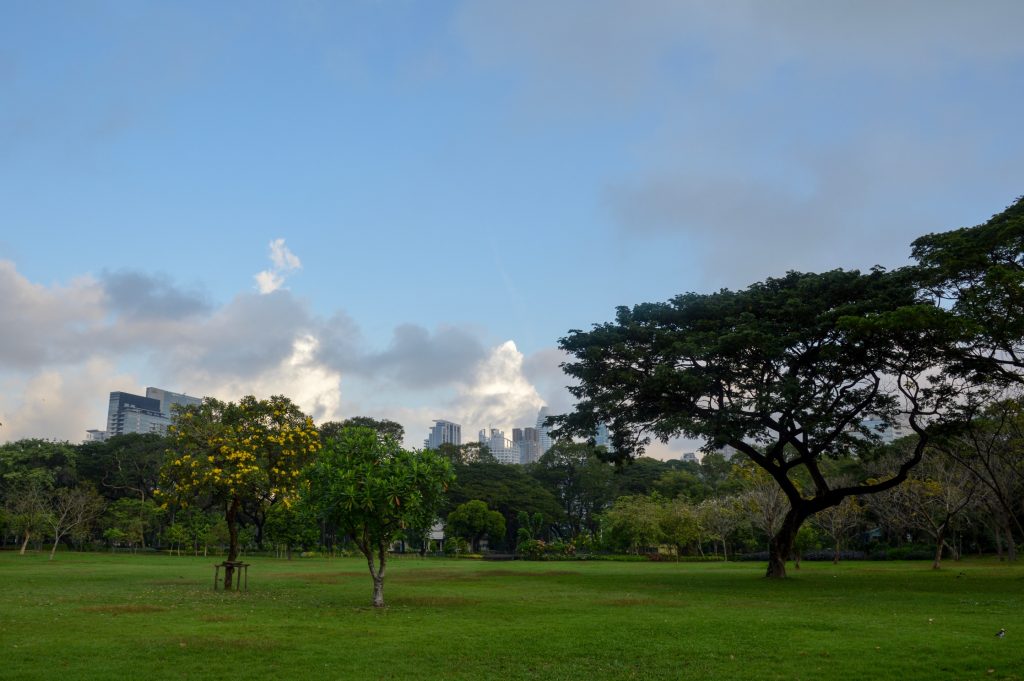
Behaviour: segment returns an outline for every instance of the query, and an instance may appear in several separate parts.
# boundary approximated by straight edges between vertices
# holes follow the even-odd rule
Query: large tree
[[[178,412],[170,429],[169,458],[162,471],[163,494],[183,507],[198,495],[207,496],[223,508],[229,532],[229,544],[224,586],[230,588],[239,550],[239,516],[243,503],[266,505],[287,501],[296,491],[300,471],[320,448],[319,435],[311,419],[302,413],[287,397],[277,395],[263,401],[247,395],[237,403],[207,398],[200,405],[186,406]]]
[[[569,537],[574,539],[582,532],[596,534],[599,529],[599,515],[613,502],[613,467],[599,458],[597,448],[589,444],[558,441],[529,469],[532,476],[543,484],[559,499],[564,511]]]
[[[785,493],[790,508],[770,543],[768,577],[783,577],[798,529],[808,517],[849,497],[883,491],[900,483],[921,459],[931,424],[966,396],[974,374],[951,375],[944,370],[967,333],[956,315],[919,296],[913,271],[875,269],[868,273],[837,270],[820,274],[796,273],[758,283],[740,291],[681,295],[669,301],[618,308],[615,322],[596,325],[591,331],[572,330],[559,344],[573,359],[562,368],[579,383],[570,389],[579,400],[574,412],[558,419],[560,434],[588,437],[600,422],[609,423],[615,452],[621,459],[641,454],[653,435],[664,442],[679,435],[707,440],[706,452],[729,444],[767,472]],[[868,418],[884,427],[896,427],[905,420],[919,437],[918,442],[889,479],[845,485],[828,479],[821,461],[830,457],[863,454],[879,441],[878,430],[865,424]]]
[[[373,607],[384,607],[383,588],[389,547],[407,524],[419,522],[426,516],[434,517],[440,508],[453,475],[450,463],[431,451],[411,451],[403,449],[393,437],[381,437],[374,429],[363,427],[345,427],[327,441],[317,460],[307,471],[307,499],[328,522],[340,527],[366,557],[373,584]]]

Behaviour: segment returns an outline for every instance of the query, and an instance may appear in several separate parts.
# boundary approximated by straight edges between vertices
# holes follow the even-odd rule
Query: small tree
[[[23,537],[19,554],[24,555],[31,537],[39,535],[46,527],[50,509],[50,501],[51,491],[46,480],[39,477],[26,477],[11,485],[5,500],[8,523],[16,535]]]
[[[341,527],[366,558],[373,583],[373,607],[384,607],[383,589],[389,546],[409,521],[436,512],[443,501],[444,494],[454,477],[449,463],[431,451],[418,452],[405,450],[392,438],[380,438],[375,430],[362,427],[345,427],[335,437],[328,439],[318,459],[306,472],[307,486],[305,493],[307,499],[327,521]]]
[[[469,541],[474,552],[478,552],[480,548],[480,542],[485,537],[501,539],[505,533],[505,520],[501,513],[490,510],[485,502],[478,500],[472,500],[456,507],[448,516],[446,522],[446,529],[450,534],[464,538]]]
[[[662,540],[661,509],[657,499],[648,496],[629,495],[618,498],[604,516],[604,525],[608,538],[618,548],[625,548],[632,553],[639,553],[640,549],[657,546]]]
[[[103,510],[104,501],[93,488],[84,485],[73,488],[59,488],[54,496],[52,510],[47,516],[47,523],[53,542],[49,560],[53,560],[58,544],[62,538],[73,533],[84,534]]]
[[[976,478],[966,469],[940,456],[930,449],[928,458],[904,484],[869,500],[870,507],[884,520],[894,524],[904,522],[930,536],[936,544],[932,569],[940,569],[943,550],[947,543],[947,539],[956,522],[961,519],[964,511],[978,498],[979,484]]]
[[[717,541],[722,541],[723,559],[728,560],[727,542],[729,535],[735,531],[741,520],[740,503],[739,499],[734,497],[705,499],[698,507],[698,513],[699,525],[707,537],[712,540],[717,555]]]
[[[813,525],[833,540],[833,565],[839,562],[843,542],[853,530],[857,528],[863,517],[862,507],[854,497],[848,497],[839,504],[820,511],[811,520]]]
[[[207,398],[199,405],[186,407],[179,411],[170,430],[170,458],[161,472],[165,495],[183,507],[196,496],[207,495],[224,509],[229,535],[229,546],[223,586],[227,589],[232,585],[233,565],[239,555],[239,514],[244,502],[268,505],[282,501],[295,493],[300,470],[320,448],[320,437],[311,419],[305,415],[286,397],[274,396],[265,401],[248,395],[236,403]]]
[[[662,536],[665,542],[671,544],[675,549],[677,560],[685,547],[699,540],[700,534],[699,518],[695,508],[685,498],[677,498],[664,502],[661,513],[660,524]]]

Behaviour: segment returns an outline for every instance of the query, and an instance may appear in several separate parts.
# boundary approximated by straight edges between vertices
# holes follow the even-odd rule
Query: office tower
[[[87,431],[87,441],[101,441],[113,436],[131,433],[151,433],[164,434],[171,423],[174,405],[188,406],[201,404],[201,399],[157,388],[147,387],[145,396],[120,391],[110,392],[106,431],[92,430]]]
[[[550,428],[544,423],[550,415],[548,407],[544,406],[539,411],[537,419],[536,426],[538,441],[538,457],[543,456],[550,448],[552,444],[552,440],[550,434]]]
[[[493,428],[489,432],[486,430],[479,430],[479,441],[481,445],[487,445],[492,455],[496,458],[499,463],[506,464],[516,464],[520,463],[520,456],[518,447],[510,440],[506,438],[504,432]]]
[[[520,457],[520,463],[525,464],[532,463],[539,459],[539,452],[538,433],[536,429],[527,427],[528,428],[513,428],[513,444],[518,448]]]
[[[433,420],[434,425],[431,429],[427,439],[424,442],[424,449],[438,450],[441,444],[448,443],[457,446],[461,445],[461,425],[456,423],[443,420]]]

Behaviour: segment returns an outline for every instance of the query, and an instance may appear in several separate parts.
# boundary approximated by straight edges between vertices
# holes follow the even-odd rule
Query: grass
[[[212,592],[212,558],[60,553],[52,563],[42,554],[22,556],[0,552],[0,679],[210,679],[689,679],[1024,679],[1024,568],[987,561],[965,561],[934,573],[927,563],[809,563],[784,582],[765,581],[762,564],[684,563],[501,563],[405,558],[391,562],[384,590],[389,607],[379,612],[370,607],[371,585],[364,561],[356,559],[251,559],[248,593]],[[993,635],[1003,626],[1009,633],[1001,640]]]

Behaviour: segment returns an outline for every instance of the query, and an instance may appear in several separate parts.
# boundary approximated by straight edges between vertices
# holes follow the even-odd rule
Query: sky
[[[557,339],[613,318],[615,307],[744,285],[787,272],[901,266],[916,236],[981,223],[1023,194],[1024,2],[749,0],[558,0],[400,0],[197,2],[0,0],[0,441],[34,437],[82,440],[86,428],[103,428],[109,391],[143,392],[146,386],[234,400],[246,394],[289,396],[318,421],[364,415],[400,421],[410,446],[420,446],[434,418],[460,422],[467,441],[480,429],[531,426],[541,404],[557,412],[572,408]],[[654,446],[655,456],[678,457],[692,442]]]

